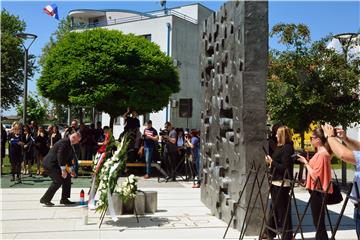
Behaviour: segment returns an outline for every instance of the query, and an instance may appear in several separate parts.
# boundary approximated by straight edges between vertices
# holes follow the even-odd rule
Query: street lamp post
[[[31,46],[37,37],[37,35],[28,33],[20,33],[16,34],[16,37],[25,40],[32,40],[27,48],[23,41],[21,43],[25,51],[24,58],[24,97],[23,102],[24,100],[23,107],[23,122],[24,126],[26,124],[27,104],[27,87],[28,63],[28,51]]]
[[[345,60],[346,65],[348,61],[348,56],[349,50],[353,40],[355,40],[358,36],[360,34],[354,33],[341,33],[343,34],[338,34],[333,37],[338,40],[340,42],[343,52]],[[345,185],[346,185],[347,181],[347,171],[346,164],[343,160],[342,162],[342,184]]]
[[[348,59],[347,59],[350,46],[351,46],[352,41],[356,39],[356,36],[357,38],[359,34],[355,33],[342,33],[334,36],[334,38],[338,40],[340,42],[343,52],[346,63],[347,63]]]

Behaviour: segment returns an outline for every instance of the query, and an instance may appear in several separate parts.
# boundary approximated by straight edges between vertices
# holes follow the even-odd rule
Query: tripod
[[[178,159],[178,155],[177,152],[167,152],[165,160],[166,158],[167,171],[168,175],[165,181],[166,182],[170,181],[171,180],[176,181],[176,177],[181,177],[183,181],[184,180],[183,176],[180,174],[179,170],[183,161],[182,162],[183,157],[177,164],[176,161]]]
[[[195,170],[192,159],[191,158],[191,153],[188,153],[185,148],[185,152],[182,154],[180,159],[175,168],[175,180],[176,178],[176,177],[180,177],[183,181],[189,181],[194,180],[195,172]],[[184,177],[185,175],[185,179]]]

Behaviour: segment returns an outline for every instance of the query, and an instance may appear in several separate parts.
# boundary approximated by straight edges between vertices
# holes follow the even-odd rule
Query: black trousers
[[[10,158],[11,168],[11,172],[14,177],[15,175],[16,174],[19,178],[21,171],[21,166],[22,160],[22,156],[18,154],[12,154],[14,155]]]
[[[325,209],[326,205],[324,204],[323,208],[322,206],[323,202],[323,194],[319,192],[316,191],[312,193],[311,189],[309,191],[310,194],[313,194],[310,203],[313,221],[313,223],[316,229],[316,234],[315,239],[318,240],[328,240],[328,236],[326,231],[325,220]],[[319,222],[319,227],[318,225]]]
[[[175,169],[177,164],[177,152],[166,152],[164,153],[166,161],[166,165],[167,173],[170,178],[174,178],[176,177],[176,173]]]
[[[41,199],[46,202],[50,202],[58,189],[62,186],[62,194],[61,199],[65,199],[70,198],[71,188],[71,177],[69,173],[65,179],[61,176],[61,172],[60,168],[56,168],[54,169],[45,169],[46,174],[52,179],[52,182],[48,189]]]
[[[285,229],[284,234],[281,239],[286,240],[291,240],[293,232],[292,231],[291,207],[291,197],[289,193],[291,189],[290,187],[281,187],[273,185],[271,187],[271,197],[272,203],[269,214],[267,220],[267,225],[272,228],[282,231],[282,229]],[[268,229],[268,236],[272,237],[276,237],[276,233]],[[287,212],[286,213],[288,203],[290,204]]]

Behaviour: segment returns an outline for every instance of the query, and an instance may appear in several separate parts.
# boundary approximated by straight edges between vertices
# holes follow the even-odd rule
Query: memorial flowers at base
[[[135,175],[131,174],[130,176],[125,179],[125,181],[120,184],[118,183],[114,191],[115,192],[119,194],[123,202],[126,203],[130,200],[134,199],[136,195],[137,189],[137,185],[138,179],[133,176]]]

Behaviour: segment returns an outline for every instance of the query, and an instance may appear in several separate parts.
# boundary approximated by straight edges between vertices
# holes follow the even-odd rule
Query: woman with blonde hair
[[[288,204],[291,199],[289,193],[291,189],[290,181],[284,181],[284,177],[287,180],[292,180],[293,176],[293,162],[291,157],[294,152],[293,143],[291,139],[292,135],[290,129],[286,126],[282,126],[277,129],[276,135],[277,143],[271,158],[268,154],[265,158],[266,163],[270,165],[272,176],[271,196],[272,202],[270,211],[267,220],[267,225],[274,230],[277,226],[280,229],[284,229],[284,234],[281,239],[289,240],[292,239],[291,203],[289,204],[289,208],[287,208]],[[263,238],[272,239],[276,237],[276,233],[267,228],[267,232],[263,234]]]
[[[22,153],[22,149],[23,145],[24,145],[22,141],[21,128],[18,124],[13,124],[10,135],[9,136],[9,148],[11,167],[11,171],[12,177],[11,181],[15,181],[15,174],[17,179],[17,180],[20,184],[21,182],[21,173]]]
[[[332,152],[325,136],[322,128],[316,128],[313,132],[311,138],[311,144],[315,147],[316,151],[315,155],[311,158],[309,162],[302,156],[298,155],[299,159],[298,160],[303,163],[306,168],[308,172],[307,178],[306,187],[309,191],[310,195],[312,196],[310,204],[313,218],[313,223],[316,229],[316,233],[315,240],[327,240],[328,238],[325,225],[325,208],[323,207],[324,197],[322,193],[318,191],[314,191],[314,189],[317,189],[325,191],[328,189],[328,194],[333,192],[332,185],[329,186],[331,179],[331,154]],[[318,178],[320,181],[320,186],[317,180]]]

